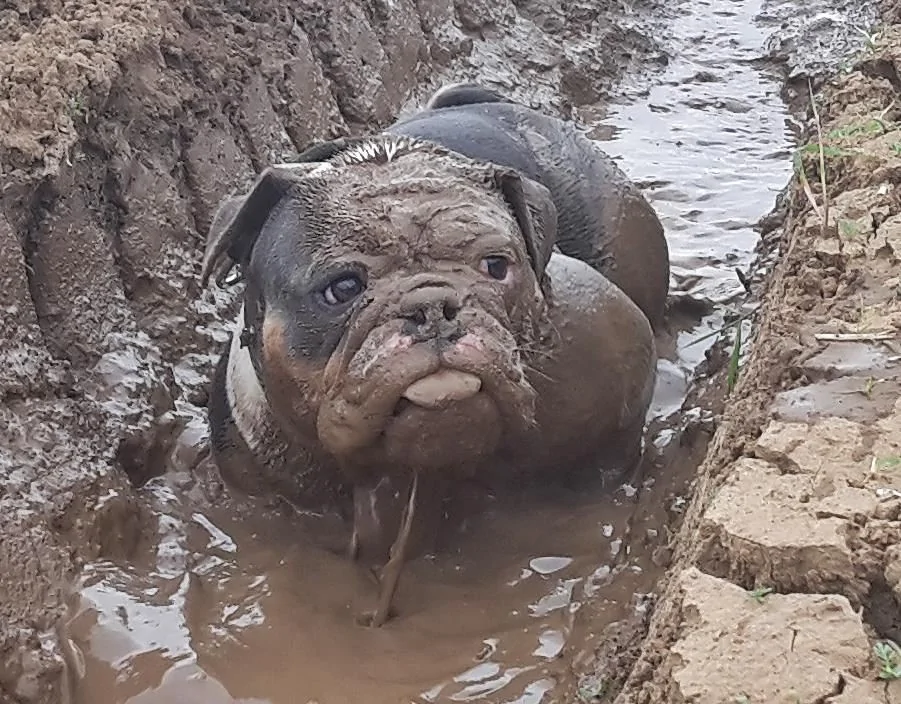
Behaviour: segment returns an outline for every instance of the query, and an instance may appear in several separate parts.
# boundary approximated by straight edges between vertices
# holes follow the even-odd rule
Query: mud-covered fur
[[[669,255],[663,228],[655,213],[636,186],[630,182],[621,169],[574,125],[517,103],[493,99],[489,90],[481,94],[466,84],[457,88],[451,86],[433,109],[423,110],[389,127],[386,132],[426,140],[475,160],[506,166],[549,189],[558,213],[557,245],[563,253],[589,263],[624,291],[642,310],[655,328],[662,324],[669,283]]]
[[[325,163],[267,169],[240,203],[228,202],[209,241],[203,277],[232,263],[241,267],[246,282],[243,333],[233,340],[226,379],[233,420],[248,444],[260,446],[261,407],[248,403],[247,397],[263,395],[278,425],[291,440],[336,465],[357,482],[387,470],[434,469],[469,473],[503,442],[511,443],[534,423],[534,391],[524,370],[550,331],[546,315],[546,293],[540,285],[554,242],[557,215],[547,190],[507,169],[474,162],[422,141],[382,135],[347,147]],[[487,391],[471,403],[441,413],[407,408],[398,415],[395,408],[406,386],[441,366],[449,366],[479,375]],[[347,306],[326,306],[321,299],[322,288],[345,271],[368,277],[365,293]],[[409,322],[408,307],[427,305],[432,295],[460,310],[453,320],[440,321],[447,329],[423,333]],[[480,259],[502,249],[517,271],[509,286],[487,279],[478,269]],[[385,360],[384,350],[391,345],[411,345]],[[467,431],[466,425],[481,417],[483,431]],[[458,338],[478,347],[462,354]],[[460,256],[472,254],[463,267]]]
[[[265,170],[247,194],[223,202],[211,229],[203,266],[203,281],[245,281],[243,307],[229,348],[219,365],[209,408],[215,457],[227,480],[250,491],[276,490],[300,504],[332,501],[350,486],[380,487],[383,495],[398,497],[411,470],[440,483],[476,476],[491,483],[539,473],[567,473],[589,467],[625,467],[640,454],[641,430],[654,387],[656,354],[650,322],[661,318],[669,269],[659,220],[631,183],[574,128],[467,84],[434,95],[429,108],[381,134],[315,144],[291,162]],[[410,401],[413,386],[447,372],[479,382],[474,391],[431,405]]]
[[[638,305],[655,328],[662,326],[669,284],[669,254],[663,227],[647,200],[616,164],[574,125],[511,101],[496,92],[473,83],[459,83],[440,88],[429,100],[425,109],[387,128],[386,133],[424,140],[477,161],[507,167],[548,189],[558,214],[557,246],[562,253],[587,262],[622,289]],[[332,157],[357,143],[360,138],[343,138],[311,146],[293,161],[313,161],[326,154]]]

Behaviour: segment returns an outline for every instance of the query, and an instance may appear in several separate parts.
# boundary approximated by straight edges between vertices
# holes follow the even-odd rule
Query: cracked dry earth
[[[901,701],[901,681],[879,678],[882,664],[873,649],[879,642],[901,640],[901,285],[901,25],[891,24],[881,30],[875,46],[816,95],[823,140],[817,138],[815,115],[809,110],[804,147],[786,202],[787,218],[764,238],[779,251],[778,264],[767,282],[750,352],[699,475],[695,498],[680,534],[677,554],[640,657],[616,703],[687,702],[694,704],[896,704]],[[820,152],[825,160],[825,195],[821,186]],[[811,191],[805,194],[801,168]]]

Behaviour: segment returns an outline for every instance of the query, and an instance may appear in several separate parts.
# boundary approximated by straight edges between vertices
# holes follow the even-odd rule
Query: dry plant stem
[[[820,220],[822,229],[823,217],[823,213],[816,201],[815,197],[808,181],[803,165],[802,166],[799,172],[799,178],[804,193],[814,211]]]
[[[895,339],[899,334],[890,330],[871,332],[859,333],[823,333],[815,334],[814,337],[817,341],[886,341]]]
[[[821,237],[825,238],[827,234],[829,222],[829,201],[827,185],[824,146],[822,130],[822,125],[812,85],[812,81],[808,77],[808,85],[812,111],[817,133],[820,180],[822,192],[822,200],[823,206],[820,220],[821,224]],[[839,247],[842,248],[842,243],[839,238]]]
[[[388,561],[381,570],[379,599],[376,611],[373,614],[370,626],[375,627],[380,627],[389,619],[392,601],[398,585],[411,532],[416,506],[418,486],[418,473],[414,473],[408,501],[405,507],[398,536],[390,550],[390,556]]]

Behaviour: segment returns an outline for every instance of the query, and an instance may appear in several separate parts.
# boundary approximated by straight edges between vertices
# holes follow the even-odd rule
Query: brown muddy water
[[[680,330],[664,343],[657,392],[649,417],[646,459],[635,476],[587,487],[563,487],[487,503],[441,551],[408,564],[399,592],[399,617],[380,630],[355,624],[355,615],[371,606],[376,594],[372,580],[339,552],[344,533],[334,517],[299,514],[280,501],[263,502],[227,495],[206,460],[196,463],[206,434],[201,410],[184,404],[177,411],[189,420],[172,467],[140,490],[153,511],[158,535],[144,549],[144,559],[124,565],[104,561],[85,566],[68,626],[76,659],[85,660],[75,699],[82,704],[189,702],[372,703],[504,702],[526,704],[557,701],[612,623],[640,613],[667,563],[666,544],[709,436],[716,395],[702,377],[706,353],[728,310],[739,310],[746,291],[733,270],[749,268],[758,239],[754,224],[770,210],[790,175],[793,140],[778,74],[762,61],[773,48],[772,31],[798,10],[790,4],[769,5],[753,0],[683,2],[668,31],[669,66],[618,105],[584,110],[581,117],[630,176],[641,182],[667,228],[672,257],[674,298],[701,305],[677,306]],[[838,9],[806,4],[804,20],[817,37],[845,21]],[[188,388],[201,383],[186,365],[176,380]]]

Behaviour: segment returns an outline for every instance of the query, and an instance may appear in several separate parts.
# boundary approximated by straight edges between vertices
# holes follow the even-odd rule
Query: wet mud
[[[633,28],[652,4],[628,15],[623,5],[528,3],[379,2],[199,3],[68,2],[9,2],[0,9],[0,40],[6,60],[0,74],[0,305],[3,311],[0,342],[0,699],[21,702],[71,701],[79,673],[94,681],[90,643],[70,641],[58,628],[81,584],[99,571],[113,581],[138,580],[142,564],[153,574],[157,559],[191,575],[194,555],[179,545],[177,520],[152,499],[156,481],[170,485],[175,499],[197,499],[198,515],[223,499],[203,499],[216,482],[204,476],[208,437],[203,414],[208,380],[234,311],[234,300],[218,291],[201,293],[198,283],[203,238],[218,200],[249,181],[255,172],[316,140],[380,127],[394,118],[402,104],[452,76],[473,75],[489,64],[492,82],[520,101],[537,100],[565,114],[576,103],[600,96],[629,65],[641,65],[654,51],[654,43]],[[112,658],[128,680],[143,659],[120,654]],[[137,691],[154,687],[168,666],[135,679]],[[181,635],[159,633],[150,638],[164,650]],[[126,613],[126,583],[115,601],[114,614]],[[156,601],[179,598],[162,588]],[[154,598],[142,591],[137,604]],[[176,680],[187,672],[172,667]]]
[[[377,702],[724,701],[775,701],[768,670],[720,668],[716,660],[754,659],[717,624],[736,622],[756,586],[785,593],[749,602],[767,610],[748,626],[758,639],[794,623],[813,663],[795,690],[804,703],[866,690],[876,678],[868,657],[871,639],[894,634],[898,514],[891,475],[896,448],[897,282],[891,279],[898,202],[891,94],[897,92],[898,38],[890,32],[821,95],[824,129],[833,130],[828,181],[833,220],[824,235],[796,179],[787,191],[798,129],[789,109],[808,76],[824,76],[859,47],[877,14],[867,6],[823,2],[797,22],[792,3],[686,2],[677,6],[464,2],[223,4],[19,3],[0,12],[0,40],[12,58],[0,75],[0,134],[2,324],[0,358],[0,702]],[[482,502],[445,546],[410,564],[399,593],[400,618],[378,630],[357,627],[353,615],[373,604],[375,585],[342,555],[345,527],[336,517],[301,513],[278,496],[245,497],[226,490],[209,460],[202,405],[234,301],[220,291],[200,292],[197,282],[203,234],[217,200],[248,181],[254,171],[317,139],[375,128],[410,110],[440,82],[483,79],[520,101],[580,118],[645,191],[665,222],[674,264],[671,330],[661,341],[660,379],[649,419],[646,459],[635,474],[612,482],[543,488]],[[732,337],[720,342],[716,331],[741,314],[745,341],[737,387],[725,396]],[[799,153],[817,200],[817,165],[806,146]],[[811,460],[831,453],[844,458],[834,477],[821,461],[807,478]],[[814,647],[822,638],[838,643],[835,656]],[[784,522],[789,540],[762,528]]]
[[[617,702],[822,702],[889,703],[901,700],[894,668],[901,599],[897,580],[899,407],[898,216],[899,136],[899,7],[888,5],[866,43],[831,76],[815,82],[815,99],[798,114],[799,137],[792,179],[776,213],[763,221],[762,260],[770,260],[771,272],[756,290],[761,303],[753,322],[753,338],[698,479],[646,637]],[[798,100],[798,87],[789,81],[784,97]]]

